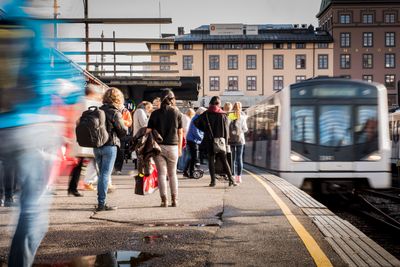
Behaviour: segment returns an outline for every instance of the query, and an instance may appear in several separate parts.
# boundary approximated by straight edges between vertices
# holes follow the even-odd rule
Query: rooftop
[[[333,40],[330,34],[317,28],[317,31],[312,25],[302,24],[269,24],[253,25],[231,24],[213,24],[209,25],[203,25],[190,31],[190,34],[179,35],[175,37],[175,42],[178,43],[269,43],[292,42],[332,42]],[[215,30],[215,27],[221,26],[222,30]],[[209,28],[214,27],[213,32]],[[233,30],[228,28],[232,25]]]

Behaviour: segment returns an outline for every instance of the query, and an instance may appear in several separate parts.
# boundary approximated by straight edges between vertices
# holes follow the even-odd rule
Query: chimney
[[[184,27],[178,27],[178,37],[180,35],[184,35],[185,34]]]

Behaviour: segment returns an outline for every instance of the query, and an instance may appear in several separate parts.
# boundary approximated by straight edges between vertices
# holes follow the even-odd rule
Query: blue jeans
[[[106,203],[106,199],[109,179],[111,176],[117,153],[117,146],[104,146],[99,148],[94,148],[95,159],[97,163],[99,172],[98,177],[98,205],[103,207]]]
[[[243,151],[244,145],[231,145],[232,161],[232,165],[233,175],[236,176],[240,176],[242,175],[243,165]]]
[[[61,143],[60,129],[57,125],[43,124],[35,124],[33,125],[0,129],[0,159],[4,164],[4,166],[12,166],[17,174],[17,178],[21,187],[20,198],[20,213],[15,233],[12,242],[9,257],[8,266],[31,266],[33,262],[37,250],[48,228],[48,209],[50,205],[51,196],[45,192],[50,174],[51,167]]]
[[[182,155],[178,158],[178,164],[177,169],[184,171],[186,166],[190,160],[191,158],[191,156],[187,145],[182,151]]]

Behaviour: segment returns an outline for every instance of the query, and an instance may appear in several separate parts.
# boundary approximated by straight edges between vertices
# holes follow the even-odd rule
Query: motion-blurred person
[[[207,149],[208,157],[208,162],[210,171],[211,181],[209,185],[210,187],[214,187],[216,184],[216,175],[215,164],[216,160],[220,160],[223,168],[224,174],[228,175],[229,182],[229,186],[237,186],[236,182],[233,180],[231,170],[226,157],[226,151],[222,152],[215,151],[214,145],[215,139],[224,139],[226,145],[227,144],[228,134],[228,120],[225,112],[220,108],[221,102],[220,98],[217,96],[213,96],[210,101],[208,110],[201,115],[194,121],[194,125],[199,129],[204,132],[204,141],[206,145]]]
[[[106,117],[106,127],[109,134],[109,140],[102,147],[94,148],[94,154],[99,169],[98,192],[98,205],[96,209],[97,212],[111,210],[115,210],[116,208],[106,204],[108,185],[112,172],[116,157],[117,151],[117,147],[121,145],[120,138],[123,138],[127,134],[128,128],[125,124],[123,119],[122,112],[124,108],[124,95],[118,88],[110,88],[105,93],[103,97],[103,105],[99,108],[105,111]]]
[[[174,93],[170,90],[165,90],[162,95],[161,108],[152,112],[148,124],[147,132],[151,132],[154,128],[160,134],[163,140],[160,144],[161,149],[161,153],[154,158],[158,172],[158,178],[161,201],[161,207],[168,207],[167,194],[167,174],[169,180],[172,202],[172,207],[176,207],[178,204],[178,193],[177,164],[178,158],[182,151],[182,139],[183,135],[182,124],[182,116],[179,110],[175,107],[176,102]]]
[[[154,111],[155,110],[160,109],[161,105],[161,98],[159,97],[155,97],[157,98],[153,99],[152,103]]]
[[[245,138],[244,134],[248,131],[246,115],[242,111],[242,106],[241,102],[236,102],[233,106],[233,110],[229,125],[229,137],[228,142],[231,148],[232,158],[232,166],[233,174],[237,183],[241,183],[242,181],[241,177],[242,173],[243,165],[243,150],[245,143]]]
[[[0,159],[6,167],[13,166],[17,175],[18,182],[21,188],[19,195],[20,210],[19,217],[9,254],[8,266],[31,266],[37,250],[48,228],[48,211],[51,195],[46,193],[46,187],[50,175],[51,167],[61,145],[61,129],[64,118],[53,113],[52,105],[57,101],[66,104],[75,104],[83,92],[84,79],[78,71],[58,54],[47,46],[43,34],[42,22],[35,20],[24,19],[30,16],[24,10],[35,2],[24,0],[14,1],[2,1],[0,7],[3,11],[3,19],[0,23],[0,93],[1,97],[0,106]],[[34,11],[35,7],[31,7],[29,11]]]
[[[187,142],[186,137],[189,130],[189,128],[191,120],[195,114],[195,112],[192,108],[188,108],[186,112],[182,115],[183,138],[183,142],[182,155],[179,157],[178,162],[178,170],[182,172],[184,172],[184,170],[186,166],[190,159],[190,154],[187,147]],[[184,173],[184,177],[188,177],[188,175]]]
[[[72,170],[70,176],[70,180],[68,188],[68,194],[77,197],[83,196],[78,190],[78,185],[81,175],[82,169],[86,169],[85,178],[85,189],[89,190],[93,190],[93,184],[97,179],[97,173],[95,165],[93,148],[83,147],[79,146],[75,139],[73,142],[74,149],[73,150],[74,156],[78,158],[78,164]],[[99,86],[92,84],[88,84],[85,88],[85,95],[79,108],[78,114],[81,114],[85,111],[89,109],[89,107],[95,106],[98,107],[102,105],[101,101],[103,94],[103,89]]]
[[[197,119],[200,115],[206,111],[206,108],[202,107],[200,107],[196,112],[190,123],[188,133],[186,137],[187,141],[187,145],[186,145],[188,152],[190,155],[190,159],[186,164],[184,171],[184,176],[190,178],[194,178],[193,175],[194,170],[195,166],[198,161],[199,147],[203,139],[204,135],[204,133],[197,128],[194,124],[193,121]]]

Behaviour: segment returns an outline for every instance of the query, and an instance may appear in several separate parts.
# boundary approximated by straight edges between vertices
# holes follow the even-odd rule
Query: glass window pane
[[[314,107],[304,106],[292,106],[291,111],[291,123],[292,141],[302,142],[311,144],[315,144],[316,140],[315,135],[315,111]]]
[[[319,123],[320,131],[319,144],[323,146],[340,147],[345,146],[352,145],[353,141],[351,123],[351,107],[343,105],[341,106],[333,105],[320,106],[320,112]]]

